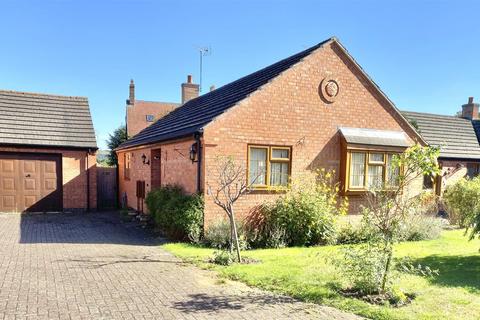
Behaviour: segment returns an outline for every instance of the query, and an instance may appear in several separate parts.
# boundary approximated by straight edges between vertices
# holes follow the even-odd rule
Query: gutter
[[[87,182],[86,186],[87,202],[87,212],[90,212],[90,176],[89,163],[88,159],[91,151],[89,148],[86,153],[86,166]]]
[[[201,135],[202,130],[197,130],[197,131],[184,134],[176,135],[169,137],[152,141],[141,143],[142,142],[131,144],[133,145],[123,145],[126,143],[133,139],[134,138],[131,138],[123,143],[119,146],[112,151],[114,151],[118,152],[119,151],[125,151],[139,149],[149,146],[166,143],[166,142],[171,141],[173,142],[179,140],[189,137],[195,136],[195,134],[200,133]]]
[[[440,161],[451,161],[468,162],[476,163],[480,162],[480,159],[478,158],[465,158],[449,157],[445,157],[439,156],[438,159]]]
[[[197,193],[199,193],[202,191],[201,188],[201,177],[202,159],[202,148],[201,139],[200,139],[203,133],[203,132],[199,130],[200,131],[194,132],[194,136],[197,146]]]

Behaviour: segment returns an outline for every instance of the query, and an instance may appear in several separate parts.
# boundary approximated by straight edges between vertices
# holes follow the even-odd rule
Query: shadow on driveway
[[[213,312],[221,310],[239,310],[251,306],[262,306],[260,307],[273,306],[277,304],[296,303],[297,301],[293,298],[263,294],[239,295],[227,295],[221,296],[205,294],[192,294],[187,297],[189,298],[182,301],[175,302],[173,305],[176,309],[186,313],[193,313],[201,311],[206,312]]]
[[[20,243],[67,243],[90,244],[114,244],[151,246],[161,244],[164,240],[157,237],[149,230],[143,228],[134,222],[122,222],[118,212],[112,211],[113,212],[74,213],[20,214],[14,219],[20,219],[19,225],[20,229]],[[13,217],[7,217],[9,221]]]

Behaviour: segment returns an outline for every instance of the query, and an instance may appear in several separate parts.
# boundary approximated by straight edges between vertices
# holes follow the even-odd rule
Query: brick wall
[[[87,210],[87,172],[88,172],[90,181],[90,206],[91,210],[96,210],[97,206],[97,187],[96,158],[95,153],[88,154],[88,166],[89,170],[87,171],[87,152],[82,150],[74,150],[42,148],[27,148],[5,147],[0,147],[0,151],[7,152],[14,152],[43,153],[62,154],[63,202],[64,210]]]
[[[412,129],[403,122],[386,100],[378,93],[350,60],[344,54],[334,42],[332,44],[316,51],[298,64],[286,71],[206,127],[204,131],[205,151],[205,180],[213,184],[211,173],[214,169],[216,155],[231,155],[244,164],[247,160],[247,144],[292,146],[292,175],[295,176],[304,171],[322,167],[340,172],[340,136],[337,129],[342,126],[404,131],[413,137]],[[279,195],[263,192],[256,192],[247,195],[236,204],[237,215],[245,216],[258,204],[275,198]],[[326,77],[334,77],[339,83],[339,95],[333,103],[327,103],[319,96],[319,83]],[[205,224],[225,215],[213,202],[210,197],[206,196]],[[352,212],[361,204],[361,198],[350,197]]]
[[[163,117],[170,112],[176,108],[179,104],[173,103],[152,102],[148,101],[136,100],[133,105],[127,105],[127,125],[128,135],[130,138],[153,123],[146,121],[146,115],[153,115],[155,121]]]
[[[123,150],[118,152],[119,166],[119,188],[120,200],[125,192],[127,196],[128,206],[137,210],[142,209],[137,202],[136,193],[136,181],[141,180],[145,181],[146,193],[152,190],[152,185],[179,185],[188,193],[196,193],[197,163],[192,163],[189,157],[190,146],[194,143],[193,137],[192,139],[176,141],[165,144],[158,144],[142,148],[138,148],[131,150]],[[125,179],[124,160],[124,155],[128,151],[131,155],[131,160],[130,179]],[[143,164],[142,157],[144,153],[150,162],[149,165]],[[160,159],[153,159],[156,155]],[[144,210],[146,213],[146,207],[144,203]],[[158,170],[160,171],[159,177]]]
[[[441,173],[442,177],[440,185],[441,188],[439,193],[443,193],[447,187],[454,184],[467,175],[468,171],[468,167],[471,165],[476,166],[479,164],[475,163],[470,163],[465,161],[445,160],[440,160],[439,163],[441,167]]]

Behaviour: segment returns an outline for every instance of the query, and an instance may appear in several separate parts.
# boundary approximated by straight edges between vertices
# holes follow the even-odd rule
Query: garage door
[[[0,212],[25,212],[62,211],[62,205],[61,160],[60,156],[54,155],[33,155],[11,154],[0,154]]]

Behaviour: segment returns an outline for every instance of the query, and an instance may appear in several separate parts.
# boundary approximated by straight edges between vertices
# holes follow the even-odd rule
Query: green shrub
[[[374,240],[378,235],[374,232],[373,228],[362,220],[361,222],[357,223],[353,223],[349,222],[345,224],[341,224],[338,228],[337,239],[336,237],[337,244],[353,244],[362,243]]]
[[[353,246],[347,246],[341,249],[341,253],[339,257],[335,257],[333,260],[334,265],[348,283],[349,288],[363,294],[371,294],[378,293],[381,287],[385,264],[387,256],[383,252],[382,246],[374,242],[368,242],[361,245]],[[390,287],[390,282],[387,286]]]
[[[380,242],[368,242],[359,245],[347,246],[340,249],[340,254],[331,259],[335,267],[339,272],[342,280],[347,281],[348,290],[359,293],[363,295],[377,294],[381,292],[382,283],[382,279],[384,272],[384,267],[387,257],[384,253],[384,247]],[[389,297],[390,303],[397,305],[401,305],[406,300],[403,292],[394,286],[401,274],[407,274],[425,277],[439,276],[439,271],[430,267],[413,262],[412,258],[407,256],[400,259],[395,259],[391,261],[392,265],[392,272],[388,280],[384,291]]]
[[[221,220],[209,226],[204,231],[203,243],[207,246],[214,248],[226,250],[230,248],[230,225],[228,221],[224,220]],[[237,229],[239,240],[240,249],[243,250],[248,249],[248,243],[245,235],[243,223],[237,221]]]
[[[411,241],[430,240],[439,238],[443,230],[448,226],[448,222],[444,219],[420,213],[412,212],[407,215],[399,224],[395,234],[396,241]],[[344,223],[340,223],[337,227],[338,231],[337,238],[337,244],[353,244],[379,240],[379,234],[365,216],[369,213],[364,213],[364,218],[354,224],[350,221]],[[423,211],[423,208],[418,208],[419,211]]]
[[[198,194],[188,195],[180,187],[174,186],[166,186],[149,192],[146,198],[146,203],[149,211],[152,215],[156,224],[171,237],[176,239],[185,240],[197,243],[200,239],[202,230],[202,224],[204,204],[203,196]]]
[[[440,198],[432,191],[423,191],[423,192],[419,194],[416,198],[417,201],[416,206],[417,209],[416,212],[422,214],[430,215],[434,215],[438,214],[439,208],[439,206],[441,202]]]
[[[278,246],[285,244],[289,246],[299,246],[325,244],[334,242],[336,237],[335,220],[336,216],[340,213],[345,213],[347,204],[346,202],[339,203],[338,188],[333,182],[334,173],[326,171],[322,169],[312,174],[304,175],[293,181],[284,195],[280,197],[271,205],[264,208],[265,219],[265,226],[261,228],[263,233],[263,239],[269,239],[273,234],[277,238],[270,245]]]
[[[205,245],[213,248],[222,249],[226,249],[229,247],[230,239],[230,225],[226,221],[222,220],[209,226],[205,229],[204,234],[203,241]]]
[[[285,229],[283,228],[273,221],[271,211],[274,207],[265,204],[258,208],[257,209],[256,216],[252,220],[252,215],[249,216],[249,219],[245,225],[245,232],[247,240],[250,246],[254,248],[282,248],[287,246],[287,238]],[[260,221],[257,220],[260,216]]]
[[[220,265],[226,266],[231,265],[234,261],[234,259],[233,254],[226,250],[218,250],[213,253],[213,256],[210,260],[210,262]]]
[[[279,199],[276,203],[272,211],[271,222],[274,228],[285,230],[285,235],[286,241],[289,246],[299,246],[323,244],[331,243],[335,239],[336,233],[334,219],[334,215],[328,209],[324,207],[325,203],[324,199],[318,199],[315,194],[292,194]]]
[[[449,218],[452,223],[458,224],[462,227],[472,227],[475,231],[478,227],[478,223],[480,212],[480,176],[472,179],[462,179],[455,184],[448,187],[447,188],[444,194],[444,198],[448,213]]]
[[[286,230],[279,226],[273,225],[269,228],[265,234],[265,238],[263,242],[265,248],[283,248],[287,246]]]
[[[448,223],[445,219],[435,217],[422,214],[409,214],[400,224],[396,236],[399,241],[411,241],[430,240],[439,238],[443,229],[445,228]]]

